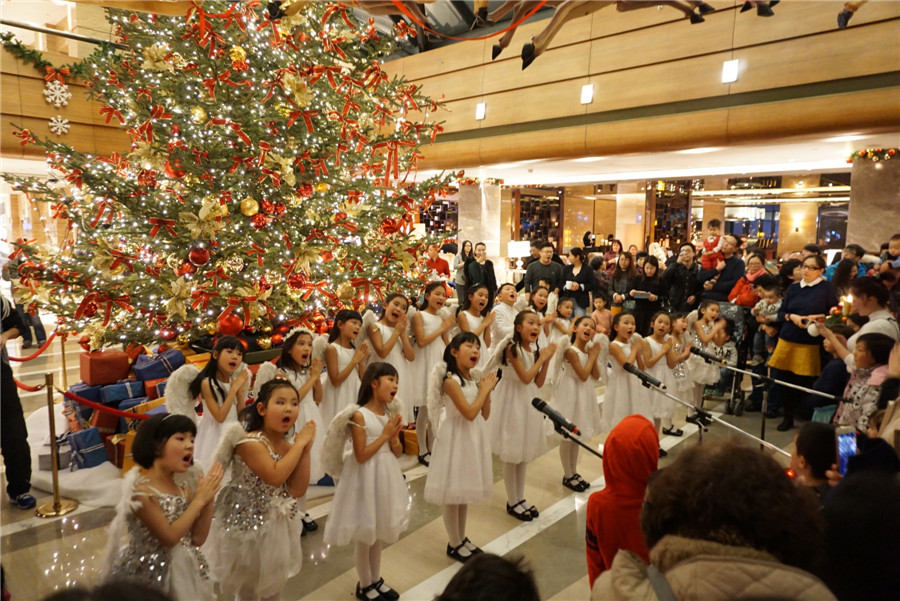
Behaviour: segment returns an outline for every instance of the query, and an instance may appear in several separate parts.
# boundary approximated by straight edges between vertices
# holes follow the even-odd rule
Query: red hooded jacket
[[[620,549],[633,551],[649,563],[649,554],[640,525],[640,514],[649,477],[658,467],[659,440],[656,430],[650,421],[639,415],[631,415],[622,420],[610,433],[604,446],[603,457],[604,489],[591,495],[587,505],[586,528],[586,548],[588,572],[591,588],[597,577],[611,566],[614,557]]]

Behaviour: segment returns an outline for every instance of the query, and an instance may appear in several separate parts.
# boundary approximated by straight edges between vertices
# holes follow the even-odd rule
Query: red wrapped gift
[[[115,434],[118,428],[120,419],[119,416],[95,409],[91,417],[90,424],[97,429],[101,436],[105,436]]]
[[[81,379],[90,386],[114,384],[120,380],[128,378],[130,369],[130,364],[128,356],[125,352],[116,350],[108,350],[104,351],[84,352],[80,354],[80,371]]]
[[[124,433],[117,434],[104,436],[104,443],[110,462],[120,468],[122,468],[124,464],[125,454],[125,442],[128,435]]]
[[[144,382],[146,395],[148,399],[154,399],[159,398],[160,394],[158,393],[157,386],[159,384],[167,381],[168,378],[158,378],[160,379],[148,380]]]

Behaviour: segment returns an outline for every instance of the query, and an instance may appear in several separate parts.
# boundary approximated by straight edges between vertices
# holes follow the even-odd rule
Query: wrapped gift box
[[[188,356],[186,356],[186,362],[195,365],[202,370],[211,358],[211,353],[207,352],[205,353],[200,353]]]
[[[128,377],[130,366],[128,355],[122,351],[114,350],[83,352],[80,356],[80,375],[84,383],[91,386],[99,386],[113,384]]]
[[[98,410],[95,410],[91,417],[90,423],[91,427],[97,429],[102,436],[114,434],[119,430],[120,424],[120,417],[109,413]]]
[[[156,398],[162,397],[165,395],[165,391],[167,386],[168,380],[165,380],[156,385],[155,389],[156,389]]]
[[[401,439],[404,454],[417,456],[419,452],[418,442],[415,429],[401,430]]]
[[[144,381],[145,393],[148,399],[155,399],[163,395],[159,388],[159,384],[163,384],[162,389],[164,391],[167,378],[161,378],[157,379]]]
[[[124,464],[125,454],[125,443],[128,433],[119,433],[104,437],[104,445],[110,461],[117,467],[122,468]]]
[[[141,403],[131,408],[131,411],[138,414],[149,413],[154,409],[161,406],[165,406],[165,398],[156,398],[158,399],[148,400],[146,399]]]
[[[74,469],[95,467],[109,460],[104,445],[103,440],[98,429],[93,427],[88,429],[77,432],[70,433],[69,440],[73,452],[72,457]]]
[[[174,349],[169,349],[162,353],[150,356],[146,355],[139,355],[133,367],[133,372],[138,379],[144,381],[168,377],[174,370],[185,364],[185,358],[181,351]]]
[[[122,411],[131,411],[139,405],[148,401],[148,397],[138,397],[136,398],[128,399],[120,403],[118,408]]]
[[[149,415],[163,414],[167,414],[168,412],[166,405],[163,404],[153,408],[146,412]]]
[[[102,402],[107,405],[129,399],[144,395],[145,387],[143,383],[129,380],[120,382],[102,387],[101,392]]]
[[[72,449],[67,445],[61,445],[57,447],[58,469],[64,469],[69,467],[72,459]],[[52,454],[49,447],[45,453],[40,453],[38,457],[39,461],[39,469],[45,471],[52,471]]]
[[[82,382],[74,385],[69,388],[69,392],[88,400],[96,402],[101,402],[101,394],[102,386],[91,386]],[[75,403],[76,409],[79,413],[81,418],[86,421],[90,419],[92,408],[87,406]]]
[[[132,449],[136,434],[135,430],[129,430],[125,435],[124,440],[120,440],[117,445],[121,446],[122,458],[123,456],[122,471],[123,475],[136,465],[134,462],[132,454]]]

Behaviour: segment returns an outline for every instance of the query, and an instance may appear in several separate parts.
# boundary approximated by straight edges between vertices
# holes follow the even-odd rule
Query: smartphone
[[[835,429],[837,462],[839,471],[842,476],[846,474],[848,461],[851,456],[856,455],[858,451],[857,444],[857,436],[855,427],[851,426],[841,426]]]

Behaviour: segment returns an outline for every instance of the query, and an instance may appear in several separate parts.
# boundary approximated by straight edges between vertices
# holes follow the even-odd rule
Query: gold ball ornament
[[[246,50],[242,46],[234,45],[229,50],[229,57],[231,61],[244,61],[247,56]]]
[[[322,193],[326,192],[330,189],[330,185],[326,183],[318,183],[320,184],[316,184],[315,188],[316,192]]]
[[[202,324],[202,327],[208,334],[213,335],[218,332],[218,326],[215,320],[208,320]]]
[[[189,332],[181,332],[176,338],[177,343],[182,346],[187,346],[191,340],[191,336]]]
[[[256,339],[257,344],[262,350],[266,350],[272,347],[272,338],[269,336],[261,336]]]
[[[247,217],[251,217],[257,214],[259,210],[259,204],[254,198],[247,197],[241,201],[240,206],[241,213]]]
[[[193,106],[190,111],[191,120],[196,124],[203,124],[207,122],[208,118],[208,113],[203,107],[199,106]]]
[[[238,256],[234,255],[225,259],[225,265],[226,269],[235,273],[239,272],[243,270],[245,265],[244,259]]]
[[[335,258],[339,261],[344,261],[347,257],[348,253],[346,247],[342,246],[335,249],[334,254]]]
[[[291,113],[293,109],[289,104],[281,102],[275,105],[275,109],[278,114],[282,117],[287,118]]]
[[[175,269],[180,267],[183,263],[182,258],[176,253],[171,253],[166,257],[166,262],[167,266],[171,269]]]
[[[355,288],[349,282],[345,282],[339,285],[337,292],[337,297],[343,301],[348,301],[355,297],[356,292]]]
[[[285,294],[293,301],[298,303],[302,301],[302,297],[304,291],[299,289],[294,289],[288,286],[285,290]]]
[[[265,321],[260,325],[259,330],[262,334],[267,334],[271,333],[274,329],[272,324],[270,323],[272,322]]]

